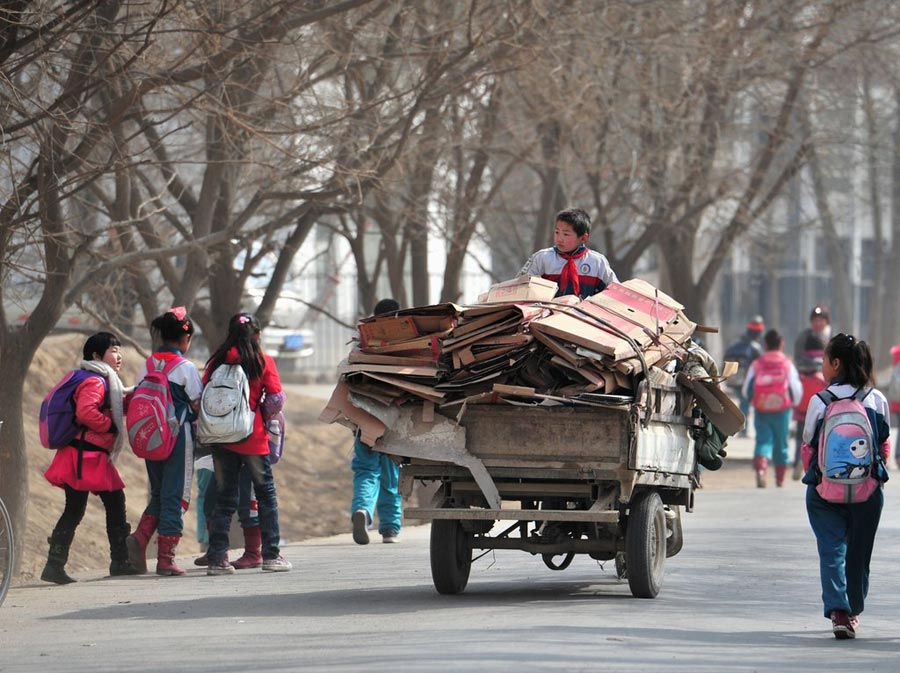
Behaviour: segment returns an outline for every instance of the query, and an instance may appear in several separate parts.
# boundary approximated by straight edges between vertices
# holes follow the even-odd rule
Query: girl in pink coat
[[[110,575],[132,575],[138,571],[129,563],[125,539],[131,530],[126,518],[124,484],[114,464],[125,443],[124,422],[124,388],[118,376],[122,361],[121,344],[112,333],[98,332],[85,341],[80,369],[93,373],[74,390],[75,419],[80,431],[68,447],[58,448],[44,476],[49,482],[65,491],[65,507],[48,541],[50,546],[47,563],[41,575],[42,580],[59,584],[66,584],[76,581],[64,571],[76,529],[84,515],[89,494],[93,492],[99,496],[106,510],[107,535],[110,548]]]

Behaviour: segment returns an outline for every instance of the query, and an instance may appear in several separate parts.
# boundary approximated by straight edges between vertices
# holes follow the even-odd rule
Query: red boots
[[[775,465],[776,487],[783,487],[788,469],[788,465]]]
[[[240,558],[232,562],[234,569],[241,569],[256,568],[262,566],[261,547],[261,530],[259,526],[243,528],[244,542],[245,546],[244,553]]]
[[[180,535],[164,535],[160,534],[158,537],[158,556],[156,574],[165,576],[182,575],[186,572],[174,563],[175,555],[175,550],[181,537]]]
[[[125,541],[128,553],[128,559],[131,565],[141,574],[147,573],[146,550],[147,546],[158,525],[158,517],[144,513],[141,518],[135,531],[130,535],[128,535]]]
[[[766,480],[768,464],[768,459],[763,456],[756,456],[754,459],[754,467],[756,475],[756,485],[760,488],[766,488]]]

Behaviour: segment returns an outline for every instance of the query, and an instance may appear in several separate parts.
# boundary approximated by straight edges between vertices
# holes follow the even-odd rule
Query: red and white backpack
[[[789,376],[791,364],[789,358],[780,351],[768,351],[754,361],[753,366],[754,373],[752,406],[758,411],[768,413],[783,411],[791,407],[792,403],[789,391]]]

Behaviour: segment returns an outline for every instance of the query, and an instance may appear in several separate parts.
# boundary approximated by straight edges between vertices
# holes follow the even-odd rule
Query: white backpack
[[[250,408],[249,397],[249,381],[242,367],[238,364],[223,364],[216,368],[203,390],[197,424],[197,440],[202,444],[236,444],[248,438],[252,433],[255,414]]]

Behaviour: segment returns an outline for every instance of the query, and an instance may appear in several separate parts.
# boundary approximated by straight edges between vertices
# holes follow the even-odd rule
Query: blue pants
[[[259,526],[258,511],[253,506],[256,499],[255,493],[248,469],[242,466],[239,471],[238,482],[238,495],[237,514],[242,528],[249,528]],[[217,483],[215,479],[211,479],[206,482],[203,507],[205,519],[211,519],[214,515],[218,497]]]
[[[187,440],[183,426],[171,455],[164,461],[145,461],[150,488],[150,498],[144,513],[159,517],[158,531],[162,535],[182,535],[183,527],[183,514],[188,508],[191,496],[191,486],[193,474],[193,443]]]
[[[869,574],[871,555],[883,505],[883,490],[878,488],[866,502],[854,504],[840,504],[827,502],[818,495],[815,486],[811,485],[807,487],[806,503],[809,521],[816,537],[820,563],[820,573],[824,614],[827,619],[834,610],[844,611],[851,615],[862,614],[869,586]]]
[[[351,513],[361,509],[366,511],[371,522],[376,508],[378,513],[379,523],[378,530],[382,535],[399,533],[401,528],[402,508],[402,501],[399,491],[399,468],[389,456],[372,450],[357,437],[354,444],[354,456],[352,460],[352,468],[354,475],[354,492],[351,508]]]
[[[207,514],[208,501],[206,493],[210,483],[214,482],[212,470],[201,468],[196,470],[197,490],[196,506],[197,516],[197,541],[203,545],[208,545],[208,538],[207,519],[209,518]]]
[[[216,485],[218,492],[214,513],[210,520],[210,542],[208,557],[211,563],[219,563],[223,561],[228,550],[230,523],[239,503],[239,481],[242,468],[249,476],[257,496],[259,511],[259,522],[262,540],[262,556],[264,560],[276,559],[280,554],[280,532],[278,518],[277,496],[268,453],[263,455],[249,455],[239,454],[224,448],[215,447],[213,451]]]
[[[791,410],[789,409],[779,412],[764,412],[754,411],[754,426],[756,434],[754,457],[764,457],[778,466],[785,466],[790,464],[790,458],[788,445]]]

